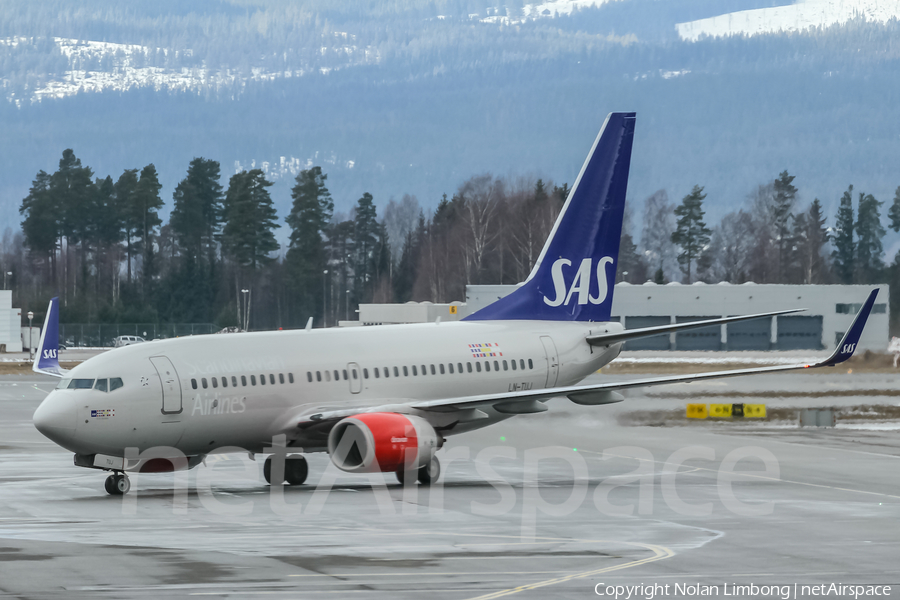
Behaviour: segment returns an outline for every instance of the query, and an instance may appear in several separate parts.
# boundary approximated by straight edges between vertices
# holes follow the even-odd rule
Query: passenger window
[[[365,379],[368,379],[369,377],[368,369],[367,368],[363,368],[363,375]]]
[[[511,366],[513,371],[515,371],[517,368],[517,364],[515,359],[511,360]]]
[[[495,360],[496,361],[493,361],[494,366],[494,370],[499,372],[500,368],[499,362]]]
[[[393,367],[394,377],[399,377],[399,371],[398,367],[395,366]]]
[[[273,374],[269,374],[269,380],[270,384],[274,385],[275,383],[275,375]]]
[[[468,373],[472,373],[472,364],[473,363],[469,362],[467,364],[467,371]]]
[[[242,375],[241,378],[241,385],[245,387],[247,386],[247,380],[246,376]]]
[[[109,391],[111,392],[124,386],[122,379],[117,377],[118,378],[109,378]]]
[[[385,367],[383,369],[385,379],[386,377],[387,379],[390,375],[390,373],[389,368]]]
[[[358,379],[358,373],[356,369],[352,369],[351,371],[353,379],[356,380]]]
[[[251,375],[250,378],[251,384],[252,386],[256,386],[256,377],[255,375]]]
[[[413,376],[417,376],[418,375],[417,368],[414,364],[412,367],[412,372]]]
[[[313,381],[312,374],[311,372],[307,372],[308,383]]]
[[[348,380],[348,373],[347,369],[343,369],[342,371],[344,381]]]
[[[505,371],[509,370],[507,360],[504,360],[503,363],[503,370]]]
[[[228,387],[228,382],[227,377],[224,377],[224,375],[221,379],[222,387],[224,388]]]
[[[490,372],[491,368],[490,361],[486,361],[484,364],[484,365],[486,372]]]
[[[402,367],[404,376],[407,377],[409,376],[409,371],[407,366],[404,366]]]
[[[192,390],[193,389],[197,390],[197,383],[196,379],[191,379]]]
[[[380,378],[380,372],[379,368],[378,368],[373,369],[373,370],[375,377],[376,378]]]
[[[265,385],[266,383],[266,378],[265,374],[261,374],[259,378],[260,385]]]
[[[279,373],[279,382],[280,384],[284,384],[285,382],[284,375],[281,373]]]
[[[93,389],[100,391],[105,392],[109,391],[108,390],[108,379],[97,379]]]
[[[458,369],[458,373],[462,374],[463,372],[463,368],[462,363],[458,363],[457,365]]]
[[[437,374],[436,373],[435,365],[433,364],[430,365],[431,374],[433,375]]]
[[[421,365],[421,371],[423,376],[427,375],[427,372],[426,365]]]
[[[203,389],[207,389],[208,387],[207,379],[206,378],[202,378],[201,381],[202,387]]]
[[[212,377],[211,379],[212,387],[214,388],[218,388],[218,381],[216,377]]]
[[[326,370],[325,373],[325,378],[326,382],[330,382],[331,380],[331,376],[330,371]]]
[[[528,361],[528,365],[529,369],[533,369],[533,363],[532,359],[529,358]]]
[[[440,375],[441,374],[445,374],[445,368],[443,363],[442,362],[439,366]]]
[[[288,373],[289,383],[293,384],[294,382],[294,378],[292,373]]]
[[[480,373],[482,371],[481,367],[481,363],[477,362],[475,363],[476,371]]]
[[[322,380],[321,372],[317,370],[316,375],[316,380],[317,382],[321,382]]]
[[[524,359],[520,359],[520,366],[521,370],[525,370],[525,364]]]
[[[232,376],[231,381],[232,381],[232,385],[233,387],[237,387],[238,385],[236,376]]]
[[[340,375],[338,370],[336,368],[334,371],[334,381],[340,381]]]
[[[448,365],[449,373],[452,374],[454,373],[454,367],[452,363],[448,363]]]

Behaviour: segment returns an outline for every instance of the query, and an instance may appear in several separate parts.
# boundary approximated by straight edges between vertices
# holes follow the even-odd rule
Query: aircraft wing
[[[805,309],[801,308],[763,313],[720,318],[666,325],[627,330],[619,332],[595,334],[586,337],[587,342],[593,346],[607,346],[624,341],[652,336],[667,333],[729,323],[762,318],[804,311]]]
[[[553,398],[567,398],[577,404],[590,405],[610,404],[624,400],[623,396],[617,392],[624,389],[746,375],[835,366],[847,360],[853,355],[878,292],[875,288],[871,293],[833,353],[822,361],[811,364],[799,364],[730,370],[612,382],[599,384],[562,387],[516,392],[510,392],[411,402],[370,407],[366,409],[351,409],[321,412],[299,420],[301,428],[319,425],[327,427],[337,419],[366,412],[397,412],[407,408],[445,413],[458,411],[466,419],[473,415],[463,415],[463,411],[476,411],[481,408],[489,407],[501,413],[520,414],[543,412],[549,409],[544,403]]]

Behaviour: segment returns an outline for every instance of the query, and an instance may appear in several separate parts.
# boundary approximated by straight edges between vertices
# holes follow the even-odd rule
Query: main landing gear
[[[285,464],[284,481],[290,485],[301,485],[306,481],[308,474],[308,464],[306,460],[303,456],[292,455],[285,458]],[[266,482],[272,484],[272,456],[266,458],[263,471]]]
[[[438,458],[434,456],[429,463],[419,468],[416,475],[420,484],[427,486],[439,478],[441,470]],[[396,472],[397,479],[402,485],[404,482],[406,471],[402,468]]]
[[[108,494],[116,496],[127,494],[130,489],[130,481],[126,474],[121,472],[117,472],[108,477],[105,482],[105,489]]]

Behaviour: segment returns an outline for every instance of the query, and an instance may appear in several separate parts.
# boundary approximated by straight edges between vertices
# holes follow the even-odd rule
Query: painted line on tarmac
[[[734,476],[739,476],[769,481],[780,482],[804,486],[877,496],[900,500],[900,495],[895,495],[879,492],[834,486],[827,485],[780,478],[745,472],[735,471],[729,473]],[[704,471],[715,473],[719,473],[718,469],[697,466],[683,471],[678,471],[679,475]],[[609,456],[634,460],[646,461],[646,459],[624,455],[617,455],[609,454]],[[649,462],[665,465],[669,465],[668,461],[660,461],[655,459]],[[604,454],[600,452],[585,450],[581,450],[585,453]],[[672,465],[678,467],[683,465],[679,464]]]
[[[632,542],[618,542],[629,545],[641,547],[653,551],[654,556],[622,564],[584,572],[529,584],[476,597],[469,600],[489,600],[527,591],[558,584],[578,579],[629,568],[669,558],[675,555],[675,552],[668,548],[662,546]]]

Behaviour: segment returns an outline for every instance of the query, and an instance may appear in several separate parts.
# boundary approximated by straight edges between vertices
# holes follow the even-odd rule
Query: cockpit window
[[[121,378],[115,377],[117,378],[109,378],[109,391],[111,392],[119,388],[123,387],[123,382]]]
[[[109,391],[108,390],[108,379],[97,379],[93,389],[100,391],[105,392]]]
[[[94,379],[72,379],[67,389],[91,389],[94,384]]]
[[[71,380],[71,378],[65,378],[60,381],[56,388],[57,389],[67,389]]]

